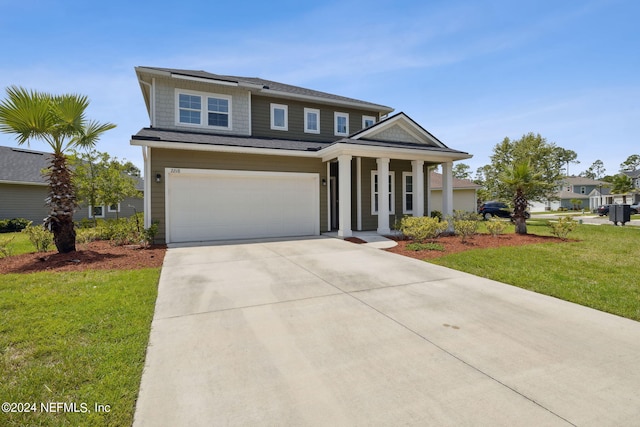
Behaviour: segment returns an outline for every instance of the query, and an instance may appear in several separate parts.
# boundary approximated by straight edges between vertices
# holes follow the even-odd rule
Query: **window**
[[[304,108],[304,132],[307,133],[316,133],[316,134],[320,133],[320,112],[318,109]]]
[[[88,210],[89,214],[89,218],[104,218],[104,207],[102,206],[98,206],[94,207],[89,205]]]
[[[288,106],[279,104],[271,104],[271,129],[276,130],[288,130]]]
[[[177,124],[227,130],[231,130],[231,97],[226,95],[211,94],[197,93],[199,92],[176,91],[177,95]]]
[[[376,121],[375,117],[371,116],[363,116],[362,119],[362,127],[363,129],[371,126],[376,123]]]
[[[371,198],[372,204],[372,214],[374,215],[378,214],[378,175],[377,171],[372,171],[371,174],[371,190],[372,194]],[[395,172],[389,172],[389,211],[390,215],[395,213],[394,180]]]
[[[403,175],[403,214],[411,214],[413,211],[413,176],[411,172],[403,172],[402,177]]]
[[[119,204],[115,204],[108,206],[108,212],[111,213],[120,212],[120,204],[118,203]]]
[[[349,115],[346,113],[342,113],[336,112],[334,113],[335,123],[335,135],[342,136],[347,136],[349,131]]]

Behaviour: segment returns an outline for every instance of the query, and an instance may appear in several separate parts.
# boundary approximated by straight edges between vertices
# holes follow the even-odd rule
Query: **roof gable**
[[[379,122],[350,136],[351,140],[367,140],[387,142],[402,142],[429,146],[441,148],[448,148],[448,147],[404,113],[401,112],[397,114]]]

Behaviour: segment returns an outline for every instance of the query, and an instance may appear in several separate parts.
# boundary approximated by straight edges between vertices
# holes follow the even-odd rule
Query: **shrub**
[[[432,210],[430,216],[433,218],[438,218],[441,222],[443,218],[442,212],[435,210]]]
[[[463,243],[469,238],[473,236],[477,233],[478,224],[478,220],[454,220],[453,222],[454,230],[455,234],[460,236]]]
[[[0,259],[7,257],[11,255],[11,249],[9,246],[10,244],[13,240],[15,236],[14,236],[10,238],[0,239]]]
[[[100,240],[100,231],[96,228],[78,228],[76,231],[76,241],[81,244],[89,243],[96,240]]]
[[[404,217],[401,222],[401,230],[403,234],[418,242],[422,242],[427,239],[435,239],[448,228],[448,222],[441,222],[438,218],[422,217]]]
[[[563,240],[567,240],[568,234],[575,229],[578,223],[570,216],[566,216],[559,219],[558,221],[549,223],[549,227],[551,228],[551,233],[556,236]]]
[[[414,251],[426,250],[443,251],[444,251],[444,246],[441,244],[433,242],[423,243],[417,243],[413,242],[415,243],[410,243],[406,245],[406,249]]]
[[[29,225],[21,231],[27,234],[30,241],[35,247],[37,252],[46,252],[50,249],[53,244],[53,234],[43,226],[33,226],[31,222],[29,222]]]
[[[18,232],[21,231],[29,225],[32,222],[23,218],[12,218],[14,219],[0,220],[0,233]]]
[[[506,228],[506,223],[494,217],[490,219],[490,220],[486,222],[486,227],[490,234],[495,237],[502,234]]]
[[[152,221],[152,225],[149,227],[144,229],[142,233],[145,246],[153,245],[155,237],[158,231],[159,222],[157,221]]]

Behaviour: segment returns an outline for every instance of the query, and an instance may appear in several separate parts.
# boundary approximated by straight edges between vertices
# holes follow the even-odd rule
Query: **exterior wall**
[[[207,132],[206,127],[181,126],[176,125],[176,87],[187,90],[207,93],[227,95],[232,96],[231,108],[232,112],[232,123],[231,130],[227,131],[223,130],[210,130],[210,132],[220,134],[251,135],[250,110],[250,94],[248,90],[234,87],[220,86],[205,83],[166,78],[156,78],[155,103],[156,127],[167,129],[176,129]]]
[[[166,236],[165,211],[165,168],[219,169],[224,170],[238,170],[318,173],[321,181],[328,180],[326,166],[320,159],[295,157],[263,155],[188,151],[151,148],[151,176],[155,177],[159,172],[163,177],[160,183],[151,181],[151,221],[159,221],[159,230],[157,240],[163,242]],[[320,190],[320,232],[327,232],[327,202],[326,191],[323,186]]]
[[[362,116],[375,116],[377,121],[378,114],[373,111],[365,111],[326,105],[303,102],[279,98],[275,98],[252,95],[252,131],[254,137],[261,137],[285,139],[296,139],[308,141],[335,141],[341,137],[334,134],[334,112],[349,113],[349,135],[362,129]],[[271,103],[284,105],[288,106],[288,131],[276,130],[271,130]],[[304,108],[311,108],[320,110],[320,134],[304,133]]]
[[[477,212],[476,193],[475,189],[454,189],[453,194],[453,205],[455,210],[459,210],[467,212]],[[431,198],[432,204],[431,211],[436,210],[442,212],[442,189],[431,189]]]
[[[124,218],[132,216],[136,213],[141,213],[144,209],[144,205],[143,198],[128,198],[120,203],[120,212],[110,212],[107,206],[103,206],[103,210],[104,216],[98,217],[104,219],[111,219]],[[90,218],[89,213],[88,206],[83,206],[81,205],[74,215],[74,220],[78,220],[86,218]]]
[[[45,199],[48,195],[48,186],[38,185],[29,185],[7,184],[0,183],[0,219],[24,218],[34,222],[34,224],[41,224],[43,220],[48,214],[48,209],[45,204]]]

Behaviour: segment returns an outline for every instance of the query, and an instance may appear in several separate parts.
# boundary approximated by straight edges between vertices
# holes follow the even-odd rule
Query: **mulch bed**
[[[478,234],[464,242],[457,236],[445,236],[435,239],[434,242],[443,246],[444,251],[432,250],[425,250],[415,251],[406,249],[406,244],[413,242],[410,240],[400,240],[393,237],[388,237],[398,241],[398,246],[385,250],[398,254],[419,259],[430,259],[473,249],[494,248],[505,246],[517,246],[542,243],[563,243],[564,241],[556,237],[531,234],[522,235],[514,234],[504,234],[495,237],[487,234]]]
[[[36,253],[29,253],[0,259],[0,274],[7,273],[27,273],[45,271],[67,271],[100,270],[119,270],[149,268],[161,267],[166,250],[166,245],[154,245],[149,248],[142,248],[138,246],[115,246],[107,241],[96,241],[86,244],[76,244],[77,251],[65,254],[60,254],[56,252]]]

